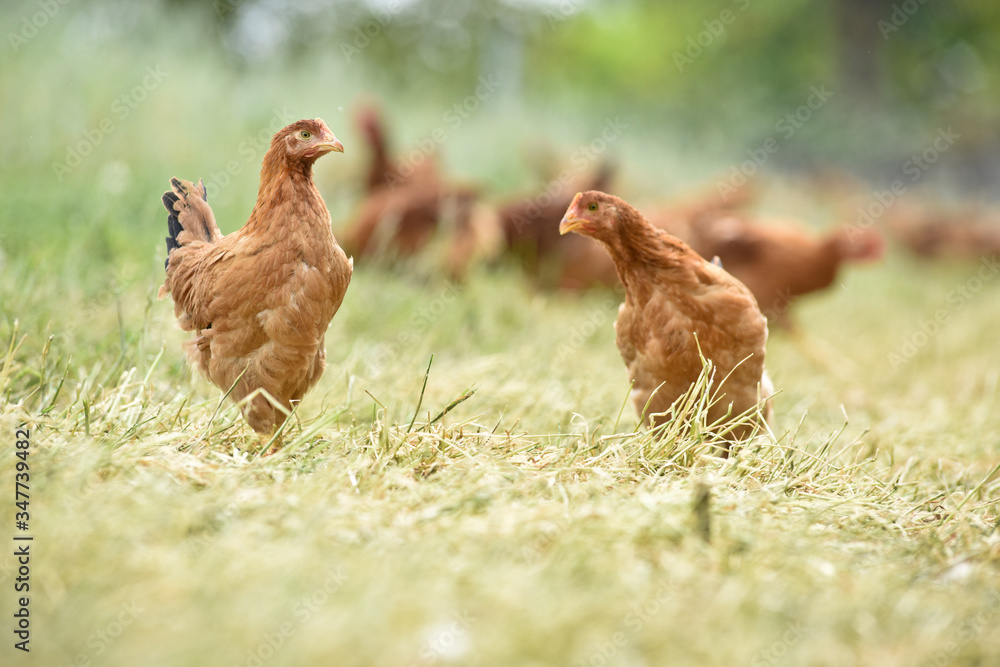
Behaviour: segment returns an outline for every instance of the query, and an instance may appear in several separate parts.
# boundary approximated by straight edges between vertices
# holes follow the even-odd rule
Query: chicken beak
[[[337,152],[344,153],[344,148],[342,144],[337,138],[332,135],[330,135],[328,139],[317,143],[316,146],[319,150],[321,154],[328,152]]]
[[[559,227],[559,231],[560,235],[564,235],[577,229],[587,222],[585,219],[571,217],[568,215],[562,218]]]
[[[577,205],[582,196],[582,193],[577,193],[560,222],[559,229],[560,235],[564,235],[579,228],[588,221],[577,216]]]

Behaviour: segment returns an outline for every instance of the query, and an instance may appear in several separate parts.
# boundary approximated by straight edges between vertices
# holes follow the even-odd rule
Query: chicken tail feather
[[[169,266],[170,252],[194,241],[215,242],[222,237],[210,207],[207,202],[207,191],[201,179],[197,185],[181,179],[172,178],[170,182],[172,190],[164,193],[161,200],[168,213],[168,234],[166,238],[167,254],[165,269]]]

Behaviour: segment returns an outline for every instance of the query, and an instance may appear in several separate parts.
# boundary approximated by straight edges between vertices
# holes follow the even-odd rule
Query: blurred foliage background
[[[349,149],[346,159],[320,168],[320,184],[355,180],[366,157],[351,116],[361,102],[379,101],[388,118],[396,152],[407,153],[441,127],[447,136],[431,149],[457,177],[475,181],[495,196],[537,185],[546,156],[567,157],[599,136],[608,119],[619,118],[628,128],[608,153],[621,164],[620,194],[651,199],[724,174],[773,136],[780,146],[760,171],[791,175],[820,174],[834,166],[881,188],[899,176],[905,161],[925,150],[944,127],[959,136],[919,181],[945,197],[989,197],[1000,175],[999,5],[979,0],[774,0],[605,2],[597,0],[313,0],[298,3],[281,0],[161,0],[157,2],[31,0],[3,4],[4,54],[0,64],[2,98],[0,248],[38,258],[54,250],[61,259],[134,259],[139,247],[150,267],[162,220],[158,197],[170,175],[215,179],[218,195],[212,199],[224,232],[234,230],[252,206],[259,161],[268,138],[281,120],[322,116]],[[789,135],[775,128],[803,106],[814,90],[829,91],[830,97]],[[351,187],[327,199],[336,220],[355,202]],[[474,107],[457,118],[448,112],[471,99]],[[495,82],[487,95],[472,99],[484,79]]]

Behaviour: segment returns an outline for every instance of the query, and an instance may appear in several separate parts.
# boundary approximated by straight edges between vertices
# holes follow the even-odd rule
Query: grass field
[[[988,282],[914,358],[894,371],[887,355],[972,272],[967,266],[922,270],[894,257],[884,267],[852,274],[843,288],[803,305],[799,321],[839,352],[838,378],[812,364],[784,334],[772,335],[768,362],[780,390],[774,433],[721,462],[695,430],[663,445],[639,433],[630,407],[617,419],[628,385],[612,339],[614,292],[573,298],[532,293],[514,272],[481,273],[461,287],[361,268],[328,337],[330,369],[303,406],[285,451],[264,459],[256,454],[256,440],[215,390],[184,367],[169,303],[147,301],[151,288],[134,284],[106,304],[96,301],[87,330],[105,332],[105,343],[68,348],[58,322],[77,303],[33,268],[9,262],[3,335],[15,345],[3,364],[3,486],[14,488],[14,428],[24,421],[31,427],[33,664],[497,664],[990,664],[998,655],[996,451],[1000,422],[991,332],[1000,324],[1000,292]],[[8,550],[2,562],[7,601],[16,567]],[[427,423],[472,388],[476,392],[437,422]],[[416,412],[429,355],[435,354],[420,409]],[[709,488],[709,509],[695,510],[695,496]]]
[[[4,665],[631,665],[1000,665],[1000,366],[997,362],[1000,288],[990,256],[967,263],[919,264],[894,247],[883,264],[849,271],[835,288],[801,303],[795,314],[806,342],[773,331],[766,359],[779,393],[773,430],[723,460],[712,457],[711,439],[694,423],[678,424],[672,436],[656,442],[637,425],[611,327],[621,295],[608,291],[575,296],[536,292],[513,267],[482,268],[462,284],[450,284],[422,263],[399,271],[361,264],[327,338],[329,369],[299,409],[281,452],[267,458],[233,406],[185,365],[170,303],[154,300],[162,274],[164,218],[158,199],[170,176],[217,175],[235,153],[239,168],[212,203],[225,233],[239,225],[251,207],[260,157],[235,148],[263,131],[283,99],[293,117],[324,115],[350,151],[319,163],[316,178],[337,222],[351,208],[350,182],[363,162],[345,105],[362,83],[330,91],[271,73],[251,82],[209,83],[193,57],[166,61],[169,74],[132,115],[119,120],[110,105],[168,53],[166,48],[93,62],[108,74],[82,87],[63,68],[79,47],[70,43],[58,55],[29,63],[30,51],[0,71],[4,89],[21,91],[17,103],[6,96],[0,258],[0,497],[7,498],[0,534],[14,536],[15,429],[30,428],[31,653],[12,649],[17,562],[9,541],[0,560]],[[484,114],[459,127],[443,148],[456,170],[500,188],[524,186],[515,156]],[[118,120],[93,153],[60,181],[51,165],[108,113]],[[640,150],[647,140],[635,128],[620,140],[628,174],[675,168],[680,156]],[[402,141],[421,137],[441,114],[429,103],[404,126]],[[228,101],[210,117],[192,89]],[[70,98],[61,106],[45,96],[61,81]],[[267,83],[273,103],[247,104]]]

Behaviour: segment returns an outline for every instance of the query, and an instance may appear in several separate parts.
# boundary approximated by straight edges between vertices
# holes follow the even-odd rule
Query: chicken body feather
[[[244,228],[222,237],[206,202],[204,187],[173,179],[172,190],[163,196],[169,213],[167,275],[159,296],[172,295],[179,327],[196,335],[186,346],[188,357],[215,385],[230,392],[253,430],[266,435],[282,424],[292,408],[319,379],[325,368],[324,334],[342,302],[352,276],[353,264],[336,242],[331,230],[330,215],[312,179],[312,164],[322,153],[343,148],[323,122],[319,119],[294,123],[276,134],[264,161],[256,206]]]
[[[699,256],[684,242],[652,226],[635,209],[619,198],[598,191],[578,194],[560,225],[561,232],[575,231],[600,241],[610,253],[627,294],[615,324],[617,345],[633,384],[632,400],[638,413],[646,410],[656,426],[671,418],[670,407],[695,384],[702,370],[702,356],[712,361],[715,371],[711,392],[720,399],[708,409],[707,422],[724,425],[728,418],[753,410],[760,400],[774,392],[764,369],[767,324],[750,290],[723,269]],[[740,440],[751,433],[755,425],[752,420],[741,422],[733,431],[733,437]]]

